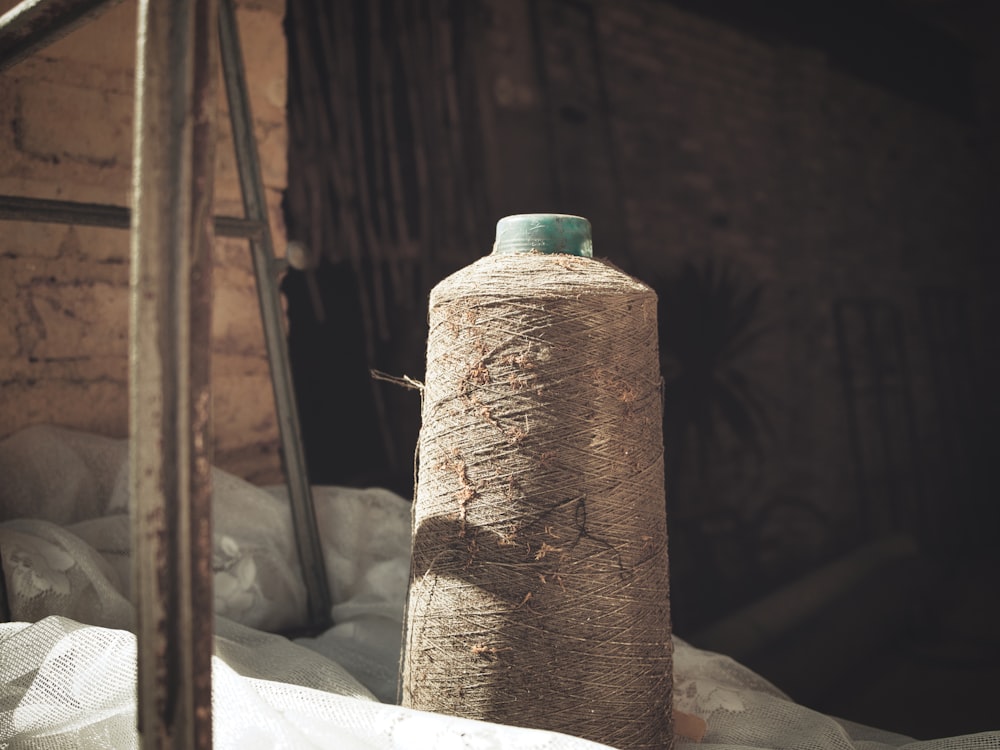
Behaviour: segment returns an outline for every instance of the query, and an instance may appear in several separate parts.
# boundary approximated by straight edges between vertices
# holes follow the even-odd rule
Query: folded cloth
[[[214,739],[216,748],[390,748],[478,750],[585,750],[599,745],[568,736],[413,711],[393,705],[409,564],[410,503],[388,491],[319,487],[314,490],[320,536],[333,596],[333,628],[317,637],[292,641],[264,630],[298,627],[305,623],[304,588],[296,559],[289,508],[282,489],[260,489],[217,469],[213,473],[215,636],[213,666]],[[41,426],[0,441],[0,551],[14,622],[0,625],[0,748],[137,748],[135,724],[135,638],[133,634],[124,442]],[[1000,731],[923,742],[838,720],[796,704],[773,685],[724,655],[699,650],[674,638],[674,700],[678,748],[826,750],[1000,750]]]

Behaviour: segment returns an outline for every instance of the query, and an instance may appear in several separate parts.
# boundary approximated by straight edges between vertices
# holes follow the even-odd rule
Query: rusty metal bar
[[[214,152],[217,9],[214,0],[140,0],[137,51],[131,247],[130,340],[130,485],[134,590],[136,598],[138,649],[138,726],[143,748],[211,748],[211,660],[213,609],[211,563],[211,514],[207,428],[209,408],[208,356],[212,239],[211,205]]]
[[[130,228],[130,212],[128,208],[103,204],[90,204],[67,201],[0,195],[0,219],[18,221],[50,222],[55,223],[88,225],[124,229]]]
[[[103,204],[93,204],[59,200],[0,195],[0,220],[59,223],[125,229],[130,228],[130,210],[126,207]],[[266,223],[238,217],[216,216],[213,221],[216,236],[247,239],[259,236],[266,227]]]
[[[112,5],[118,4],[122,0],[25,0],[0,17],[0,73],[31,54],[64,36],[83,23],[95,18]]]
[[[195,0],[193,67],[191,87],[192,158],[190,226],[192,239],[189,310],[191,319],[189,348],[190,354],[189,408],[191,510],[187,525],[192,547],[190,554],[192,590],[189,603],[201,613],[190,636],[192,675],[192,708],[194,743],[184,743],[195,750],[209,750],[212,746],[212,685],[211,662],[214,649],[214,597],[211,460],[211,358],[214,247],[215,243],[213,214],[215,149],[218,133],[216,119],[218,101],[217,88],[219,69],[217,0]]]
[[[273,240],[267,228],[259,237],[250,241],[271,374],[285,468],[288,482],[291,512],[299,559],[308,595],[309,620],[314,627],[326,627],[330,622],[331,599],[302,445],[298,412],[294,395],[282,313],[277,285],[269,270],[274,262]],[[267,205],[261,176],[233,0],[219,0],[219,28],[223,75],[227,93],[245,214],[248,219],[268,223]]]

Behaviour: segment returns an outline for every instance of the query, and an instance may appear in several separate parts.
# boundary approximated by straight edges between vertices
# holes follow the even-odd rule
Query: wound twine
[[[563,254],[542,254],[528,251],[492,254],[445,279],[431,292],[427,356],[401,696],[405,706],[500,723],[554,730],[621,748],[667,748],[672,744],[671,707],[672,675],[660,388],[654,291],[603,261]]]

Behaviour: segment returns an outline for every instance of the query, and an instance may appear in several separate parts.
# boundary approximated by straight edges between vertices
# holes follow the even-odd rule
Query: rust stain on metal
[[[139,726],[144,748],[211,748],[211,664],[212,644],[211,499],[209,441],[210,406],[211,264],[213,233],[211,185],[214,160],[217,6],[214,0],[179,0],[170,4],[147,0],[141,3],[137,68],[136,175],[134,179],[131,260],[133,264],[130,401],[134,559],[137,603]]]

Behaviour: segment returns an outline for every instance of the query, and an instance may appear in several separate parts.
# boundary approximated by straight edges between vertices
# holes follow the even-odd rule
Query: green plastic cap
[[[572,215],[538,213],[540,214],[518,214],[505,217],[497,222],[496,237],[492,253],[498,255],[525,253],[566,254],[589,258],[593,258],[593,246],[590,222],[586,218]]]

